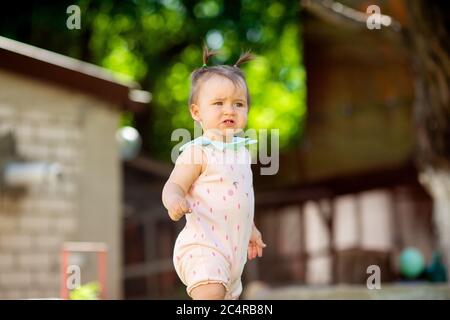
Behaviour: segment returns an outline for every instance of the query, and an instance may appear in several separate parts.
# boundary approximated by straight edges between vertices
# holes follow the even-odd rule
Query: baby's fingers
[[[252,259],[256,258],[257,254],[257,250],[256,246],[253,245],[252,248]]]
[[[181,201],[180,206],[183,213],[191,213],[192,211],[188,202],[184,199],[185,200]]]
[[[183,199],[182,201],[177,201],[173,203],[169,211],[170,216],[174,218],[172,219],[176,221],[180,220],[189,209],[189,207],[186,211],[183,207],[182,203]]]
[[[170,207],[169,211],[169,215],[174,221],[178,221],[181,217],[180,213],[181,209],[177,203],[175,203]]]
[[[256,244],[257,246],[263,248],[267,247],[266,246],[266,244],[261,240],[263,239],[259,237],[258,239],[257,237]]]
[[[257,246],[256,249],[257,249],[257,253],[258,257],[262,257],[262,254],[263,250],[261,246]]]
[[[251,244],[249,244],[248,249],[248,259],[251,260],[254,258],[254,253],[253,255],[254,251],[254,246]]]

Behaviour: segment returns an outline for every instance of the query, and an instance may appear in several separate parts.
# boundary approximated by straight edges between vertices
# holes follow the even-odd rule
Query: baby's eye
[[[245,105],[242,103],[238,102],[234,104],[238,107],[242,107]]]
[[[214,102],[214,105],[222,105],[222,102],[220,101],[216,101],[218,102]]]

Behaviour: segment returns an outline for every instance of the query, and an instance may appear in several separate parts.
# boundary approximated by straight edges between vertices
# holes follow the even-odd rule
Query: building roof
[[[72,89],[76,89],[112,103],[121,110],[140,111],[144,106],[150,102],[151,95],[148,92],[141,90],[138,83],[130,81],[121,81],[115,78],[113,74],[104,68],[40,48],[10,39],[4,37],[0,37],[0,68],[31,77],[67,87]]]

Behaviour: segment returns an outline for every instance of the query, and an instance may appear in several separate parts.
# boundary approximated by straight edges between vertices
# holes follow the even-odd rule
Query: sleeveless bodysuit
[[[247,138],[234,137],[233,143],[225,144],[210,140],[204,135],[180,147],[183,151],[177,159],[177,163],[193,161],[192,152],[193,145],[200,145],[207,159],[206,168],[195,181],[186,195],[186,199],[189,203],[193,213],[186,214],[186,225],[177,238],[174,248],[173,260],[176,272],[186,286],[188,295],[196,286],[209,283],[222,283],[227,290],[226,299],[238,299],[242,291],[241,277],[247,258],[247,250],[252,229],[254,213],[254,197],[251,166],[251,155],[245,145],[258,142]]]

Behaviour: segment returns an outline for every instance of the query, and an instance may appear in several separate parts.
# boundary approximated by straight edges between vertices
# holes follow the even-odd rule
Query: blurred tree
[[[140,115],[124,114],[122,124],[134,124],[143,136],[144,151],[156,158],[169,160],[172,147],[178,142],[169,141],[174,128],[185,127],[193,132],[194,124],[188,111],[189,74],[202,65],[201,51],[204,40],[211,49],[219,49],[222,54],[212,59],[211,64],[233,64],[243,50],[251,49],[259,58],[244,66],[252,99],[252,105],[249,117],[248,128],[279,128],[281,148],[289,148],[298,144],[301,138],[305,113],[305,73],[302,63],[301,35],[298,0],[272,1],[226,0],[133,0],[121,1],[105,0],[51,1],[29,1],[26,6],[0,12],[0,31],[1,35],[100,65],[111,70],[123,79],[132,79],[141,83],[142,87],[154,94],[150,108]],[[75,3],[81,8],[81,30],[70,30],[66,27],[67,7]]]
[[[448,273],[450,269],[450,40],[450,17],[447,4],[444,0],[427,1],[423,0],[408,1],[407,9],[412,23],[408,35],[412,57],[416,71],[415,86],[415,116],[417,131],[417,157],[421,172],[421,181],[429,191],[434,201],[434,219],[440,242],[440,250],[442,250]]]
[[[400,45],[405,47],[410,54],[411,62],[415,70],[415,97],[414,110],[416,126],[416,143],[417,147],[416,158],[420,173],[420,180],[428,190],[434,201],[434,217],[440,245],[448,271],[450,271],[450,102],[450,18],[447,8],[447,2],[443,0],[426,1],[422,0],[405,1],[405,8],[409,16],[409,25],[403,27],[391,17],[385,16],[379,20],[382,24],[379,35],[392,41],[393,45]],[[303,7],[325,20],[340,26],[346,26],[368,30],[366,23],[368,16],[365,12],[360,12],[339,2],[328,0],[301,0]]]

